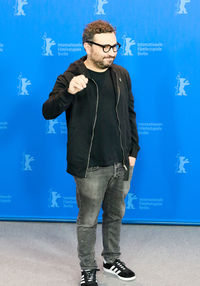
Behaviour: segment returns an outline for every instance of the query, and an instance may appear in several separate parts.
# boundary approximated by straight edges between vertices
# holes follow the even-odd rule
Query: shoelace
[[[95,269],[91,270],[85,270],[84,273],[86,274],[86,278],[87,282],[91,282],[95,280],[96,280],[96,271],[100,271],[100,269]],[[85,277],[85,276],[83,273],[84,277]]]
[[[126,270],[125,263],[121,262],[120,260],[116,260],[115,262],[118,267],[123,270]]]

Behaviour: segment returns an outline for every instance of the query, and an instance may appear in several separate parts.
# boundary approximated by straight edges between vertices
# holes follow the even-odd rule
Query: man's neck
[[[87,68],[91,70],[97,72],[101,72],[99,73],[104,72],[109,68],[101,69],[93,65],[91,61],[88,59],[87,58],[84,62],[84,63],[86,67]]]

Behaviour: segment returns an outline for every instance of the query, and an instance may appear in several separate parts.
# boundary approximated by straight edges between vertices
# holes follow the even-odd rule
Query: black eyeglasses
[[[112,46],[107,44],[106,45],[102,45],[94,42],[92,41],[87,41],[87,43],[95,44],[96,45],[102,47],[104,52],[107,53],[111,50],[112,47],[113,52],[117,52],[121,46],[119,43],[116,44]]]

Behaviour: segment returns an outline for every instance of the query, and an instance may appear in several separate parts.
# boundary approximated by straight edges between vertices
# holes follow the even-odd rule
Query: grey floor
[[[76,250],[77,245],[76,240],[76,225],[72,223],[38,222],[14,222],[0,221],[0,286],[79,286],[80,272],[79,263]],[[101,271],[97,273],[99,286],[119,285],[148,286],[200,286],[200,228],[195,226],[175,226],[143,225],[122,225],[121,242],[122,260],[131,268],[135,271],[137,278],[131,282],[123,282],[118,279],[102,272],[102,259],[100,254],[102,249],[101,230],[101,224],[99,224],[97,231],[96,257]]]

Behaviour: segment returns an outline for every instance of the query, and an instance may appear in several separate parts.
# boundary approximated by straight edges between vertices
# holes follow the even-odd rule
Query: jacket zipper
[[[120,90],[118,82],[118,78],[116,76],[117,80],[117,85],[118,95],[116,107],[116,111],[118,122],[119,129],[120,135],[120,142],[123,153],[123,165],[126,170],[128,170],[126,165],[125,164],[124,155],[124,151],[122,143],[121,133],[120,122],[117,110],[117,107],[119,102],[120,94]]]
[[[88,156],[88,160],[86,169],[85,174],[85,179],[86,177],[87,171],[89,164],[90,155],[91,153],[92,143],[94,136],[94,132],[97,116],[97,112],[99,100],[99,92],[97,83],[92,79],[91,80],[95,83],[97,90],[97,101],[96,106],[95,117],[92,131],[92,135],[90,145]],[[118,83],[118,77],[117,80],[117,86],[118,94],[116,107],[116,111],[118,122],[119,129],[120,133],[120,142],[123,154],[123,165],[126,170],[128,170],[125,164],[124,155],[124,151],[122,143],[121,135],[120,122],[117,110],[118,102],[119,104],[120,91]]]
[[[86,169],[85,174],[85,179],[86,177],[87,171],[89,164],[90,155],[92,146],[92,142],[94,137],[94,132],[97,116],[97,112],[99,100],[99,91],[97,83],[91,78],[91,80],[95,83],[97,90],[97,98],[96,109],[94,122],[92,131],[92,135],[90,145],[88,156],[88,160]]]

